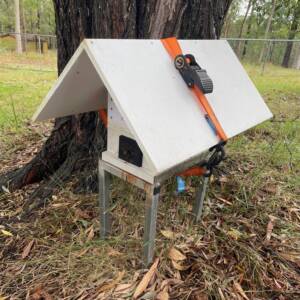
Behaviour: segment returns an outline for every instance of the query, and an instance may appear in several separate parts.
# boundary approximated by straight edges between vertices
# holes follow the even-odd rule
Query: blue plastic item
[[[182,177],[178,176],[176,177],[177,181],[177,191],[178,193],[186,191],[185,190],[185,181]]]
[[[217,135],[217,131],[215,126],[209,116],[208,116],[206,113],[205,118],[209,125],[216,135]]]

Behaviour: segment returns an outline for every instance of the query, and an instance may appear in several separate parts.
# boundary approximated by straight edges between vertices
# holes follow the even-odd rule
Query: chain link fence
[[[262,39],[256,38],[226,38],[240,60],[253,64],[257,64],[261,65],[263,70],[266,63],[270,63],[276,65],[282,65],[291,68],[300,69],[300,40],[298,39],[291,40],[285,39]],[[21,33],[22,47],[24,52],[36,52],[41,54],[45,54],[49,51],[56,51],[57,47],[56,35],[50,35],[26,33]],[[16,45],[16,35],[19,33],[11,32],[9,33],[0,33],[0,51],[15,51]]]
[[[36,52],[42,54],[46,53],[50,50],[57,50],[57,40],[55,35],[51,35],[27,33],[18,33],[12,32],[6,33],[0,32],[0,51],[15,51],[16,47],[16,36],[20,35],[22,43],[22,52]]]
[[[227,38],[226,40],[228,41],[233,49],[240,60],[254,64],[258,64],[264,66],[267,62],[275,65],[280,65],[291,68],[300,69],[300,40],[296,39],[295,40],[281,39],[247,39]]]

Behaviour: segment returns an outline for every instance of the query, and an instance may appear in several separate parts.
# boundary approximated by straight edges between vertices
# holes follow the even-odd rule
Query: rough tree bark
[[[92,0],[88,1],[80,0],[53,0],[56,20],[56,29],[58,49],[58,73],[61,73],[66,64],[80,43],[85,38],[159,38],[173,36],[189,39],[212,39],[219,38],[224,19],[228,10],[231,0],[114,0]],[[105,130],[95,112],[56,119],[53,131],[41,150],[34,159],[22,168],[0,177],[0,191],[2,186],[7,187],[10,191],[18,189],[26,185],[46,179],[33,194],[25,207],[24,214],[41,205],[47,200],[55,188],[59,187],[61,182],[67,181],[76,170],[81,176],[80,187],[95,191],[97,186],[96,168],[98,155],[105,149]],[[95,170],[92,175],[91,170]]]

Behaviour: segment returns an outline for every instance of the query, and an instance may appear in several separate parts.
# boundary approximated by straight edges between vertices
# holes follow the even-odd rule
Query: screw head
[[[177,69],[181,69],[183,68],[185,64],[185,60],[183,56],[177,56],[175,59],[175,66]]]

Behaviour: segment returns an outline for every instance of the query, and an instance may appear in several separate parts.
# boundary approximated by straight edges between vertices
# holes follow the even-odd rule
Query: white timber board
[[[97,39],[99,40],[85,40],[80,48],[87,53],[85,64],[77,53],[77,57],[67,65],[69,72],[63,73],[55,87],[45,100],[39,112],[35,115],[37,120],[53,117],[57,117],[56,113],[70,114],[95,110],[104,105],[100,93],[106,88],[133,135],[135,136],[141,148],[149,157],[157,174],[161,173],[204,152],[219,141],[205,120],[203,112],[196,100],[194,95],[187,87],[174,65],[169,55],[159,40],[123,40]],[[192,53],[201,67],[206,69],[214,84],[214,92],[207,97],[226,134],[230,138],[262,122],[271,117],[271,113],[227,42],[222,40],[179,40],[184,53]],[[81,98],[75,102],[79,104],[74,109],[74,97],[79,91],[78,80],[73,83],[75,75],[66,80],[77,61],[81,61],[79,68],[80,75]],[[64,90],[63,95],[59,94],[58,89]],[[65,109],[60,109],[64,101]]]
[[[37,111],[33,117],[33,120],[43,120],[51,118],[77,114],[84,112],[97,110],[102,107],[106,107],[107,91],[89,57],[84,45],[83,43],[77,50],[54,85],[45,98]]]

